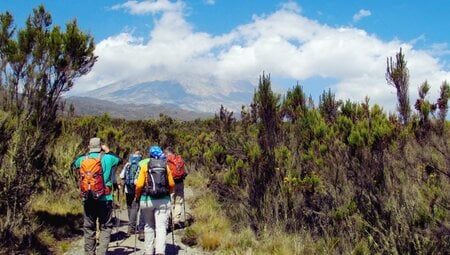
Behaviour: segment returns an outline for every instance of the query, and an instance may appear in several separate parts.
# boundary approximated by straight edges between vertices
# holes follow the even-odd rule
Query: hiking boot
[[[180,229],[184,228],[184,222],[174,222],[173,226],[174,230]]]
[[[136,234],[136,231],[133,229],[129,228],[126,234],[126,237],[130,237],[131,235]]]
[[[138,240],[140,241],[144,241],[145,239],[145,237],[144,232],[140,231],[138,235]]]

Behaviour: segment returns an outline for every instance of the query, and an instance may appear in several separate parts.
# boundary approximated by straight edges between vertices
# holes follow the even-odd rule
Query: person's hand
[[[102,143],[101,148],[105,153],[108,153],[110,151],[108,146],[104,144],[103,145]]]

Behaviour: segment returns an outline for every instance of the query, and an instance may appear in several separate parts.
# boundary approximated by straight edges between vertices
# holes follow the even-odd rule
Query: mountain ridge
[[[79,116],[85,115],[98,116],[107,113],[110,117],[131,120],[155,119],[159,118],[160,114],[163,114],[175,119],[188,121],[190,120],[211,118],[214,117],[214,113],[208,113],[185,110],[175,106],[151,104],[136,104],[132,103],[128,104],[119,104],[106,100],[89,97],[73,96],[65,98],[66,106],[72,104],[75,109],[74,115]]]
[[[207,95],[198,95],[188,91],[183,85],[176,81],[166,80],[163,81],[157,80],[153,81],[143,82],[129,85],[124,82],[118,82],[101,87],[93,90],[72,95],[72,96],[98,98],[118,104],[132,104],[141,105],[150,104],[177,107],[188,111],[199,112],[212,113],[222,105],[226,108],[235,111],[240,110],[242,105],[249,104],[253,97],[253,87],[250,83],[244,82],[236,82],[235,84],[239,89],[226,94],[222,93],[211,93]]]

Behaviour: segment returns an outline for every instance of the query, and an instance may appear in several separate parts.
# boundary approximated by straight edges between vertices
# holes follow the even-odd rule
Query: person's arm
[[[169,193],[174,193],[175,183],[172,175],[170,170],[168,166],[167,167],[167,172],[169,184]]]
[[[105,183],[108,186],[112,186],[115,179],[115,176],[112,175],[115,174],[114,168],[117,167],[120,161],[120,158],[109,151],[109,149],[106,145],[102,145],[102,150],[105,150],[103,155],[102,157],[102,161],[103,175]]]
[[[82,159],[84,159],[84,156],[86,155],[81,155],[79,156],[73,161],[72,166],[73,168],[78,169],[80,168]]]
[[[147,169],[147,165],[143,165],[140,171],[136,182],[135,199],[137,201],[139,200],[144,186],[145,186],[146,177]]]
[[[122,169],[120,174],[119,177],[123,180],[125,179],[125,175],[127,167],[131,164],[128,162],[127,162]]]
[[[102,150],[104,154],[112,155],[113,156],[119,160],[117,162],[116,165],[119,165],[123,163],[122,159],[117,155],[115,153],[111,152],[109,148],[106,144],[102,144],[101,147]]]

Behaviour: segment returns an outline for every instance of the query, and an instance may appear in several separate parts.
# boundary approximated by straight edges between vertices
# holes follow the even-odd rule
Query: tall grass
[[[231,255],[250,254],[254,255],[275,254],[283,255],[286,254],[329,254],[330,250],[329,248],[330,244],[321,242],[315,242],[306,231],[299,233],[288,233],[284,231],[282,227],[266,228],[258,235],[251,229],[248,222],[232,223],[225,212],[225,208],[221,206],[214,194],[208,187],[208,180],[203,171],[197,171],[190,174],[186,180],[186,187],[191,187],[194,192],[194,197],[187,201],[192,207],[192,213],[195,219],[194,223],[188,227],[185,234],[190,239],[194,238],[199,246],[203,249],[208,251],[212,251],[216,254]]]

